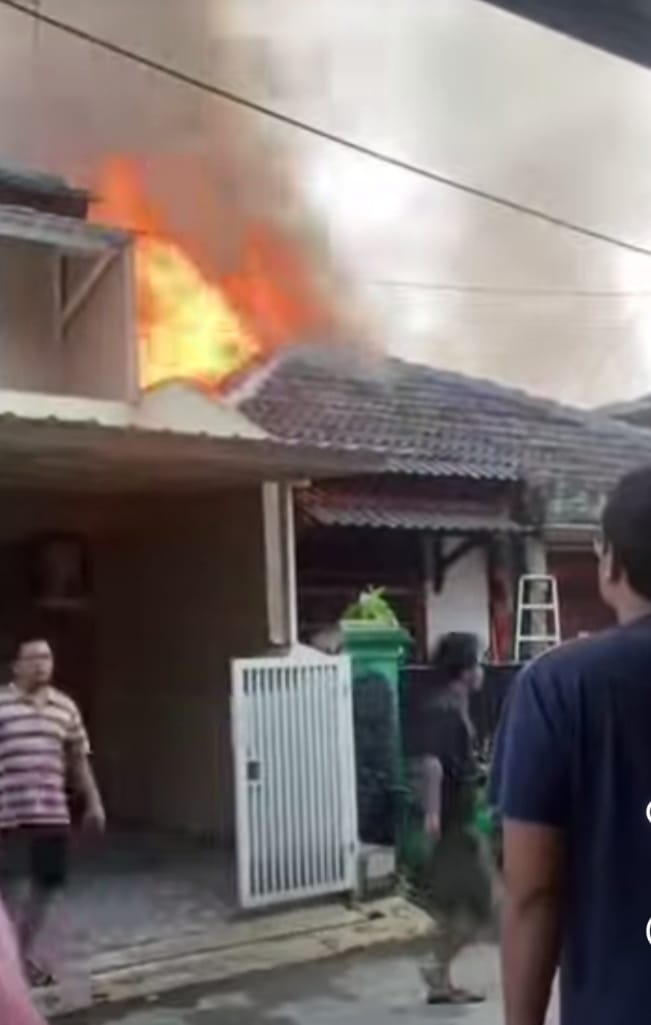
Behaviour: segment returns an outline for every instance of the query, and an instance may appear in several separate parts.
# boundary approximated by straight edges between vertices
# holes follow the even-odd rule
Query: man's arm
[[[82,799],[84,806],[84,824],[102,832],[106,824],[106,817],[101,797],[90,762],[90,747],[88,736],[78,709],[73,705],[66,741],[67,770],[75,791]]]
[[[508,820],[504,824],[504,894],[502,957],[506,1025],[544,1025],[554,977],[559,961],[562,932],[562,910],[565,858],[563,834],[559,830],[539,825]]]
[[[438,837],[440,833],[441,815],[441,796],[443,777],[443,770],[439,759],[432,756],[424,758],[423,771],[423,801],[425,809],[425,831],[428,836]]]
[[[84,803],[84,823],[89,826],[100,831],[104,830],[106,823],[106,818],[102,800],[93,772],[88,754],[80,744],[74,744],[70,746],[68,759],[70,776],[75,790],[81,797]]]

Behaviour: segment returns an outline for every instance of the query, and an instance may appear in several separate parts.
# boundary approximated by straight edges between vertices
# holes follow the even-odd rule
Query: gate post
[[[262,487],[268,630],[269,641],[273,646],[291,648],[296,645],[298,638],[298,621],[293,488],[291,484],[280,482],[265,482]]]
[[[353,701],[357,771],[358,807],[361,841],[378,844],[395,844],[398,838],[403,782],[401,731],[401,671],[410,642],[409,636],[402,628],[361,621],[342,621],[341,626],[345,650],[351,656],[353,683]]]

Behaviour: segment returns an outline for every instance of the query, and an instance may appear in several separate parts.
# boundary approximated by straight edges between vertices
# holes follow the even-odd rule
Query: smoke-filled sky
[[[581,404],[620,400],[651,391],[651,260],[535,222],[292,130],[136,67],[0,8],[0,159],[50,169],[88,183],[108,153],[132,153],[145,162],[152,189],[175,225],[197,233],[216,260],[227,261],[242,217],[271,214],[293,231],[325,282],[341,296],[342,317],[398,355],[511,383]],[[471,0],[146,0],[41,0],[41,9],[199,76],[361,142],[471,183],[651,247],[651,78],[649,72]]]

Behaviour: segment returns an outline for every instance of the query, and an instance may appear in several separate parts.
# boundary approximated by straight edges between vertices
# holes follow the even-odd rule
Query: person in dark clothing
[[[615,612],[620,625],[600,635],[566,644],[530,663],[520,674],[509,700],[495,750],[491,797],[503,819],[504,877],[503,972],[507,1025],[544,1025],[554,976],[560,965],[561,1025],[637,1025],[651,1015],[651,820],[651,466],[623,477],[606,503],[596,548],[602,597]]]
[[[428,991],[428,1002],[461,1004],[482,1000],[480,996],[455,987],[451,979],[451,966],[455,957],[477,934],[479,930],[492,916],[492,885],[489,856],[484,841],[474,826],[477,787],[481,777],[474,750],[474,734],[468,711],[470,694],[482,685],[478,638],[468,634],[450,633],[441,639],[434,657],[435,684],[420,704],[407,767],[408,801],[406,840],[403,851],[408,896],[434,918],[433,961],[423,972]]]

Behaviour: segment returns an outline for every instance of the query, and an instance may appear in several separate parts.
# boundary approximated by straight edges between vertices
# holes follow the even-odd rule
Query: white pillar
[[[546,544],[543,538],[527,537],[525,544],[526,573],[536,575],[546,575],[548,571],[547,566],[547,555]]]
[[[433,538],[431,534],[424,534],[422,538],[422,564],[423,572],[422,593],[424,620],[425,657],[429,658],[433,655],[437,637],[437,624],[436,599],[434,583],[434,549]]]
[[[283,647],[295,645],[298,640],[298,622],[293,488],[291,484],[280,482],[265,482],[262,488],[263,504],[268,633],[269,642],[273,645]]]

